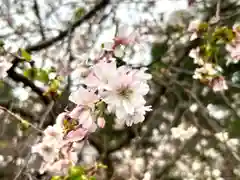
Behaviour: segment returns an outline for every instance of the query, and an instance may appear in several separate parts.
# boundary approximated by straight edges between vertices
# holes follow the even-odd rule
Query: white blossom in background
[[[181,124],[177,127],[171,128],[171,131],[173,138],[178,139],[182,141],[184,141],[190,138],[197,132],[197,128],[193,126],[187,127],[189,128],[187,128],[183,126],[185,125]]]
[[[193,76],[194,79],[203,79],[205,78],[209,80],[212,80],[213,76],[217,76],[222,70],[220,66],[215,65],[211,63],[205,63],[202,67],[198,68],[195,69],[195,72]]]
[[[190,40],[190,41],[194,40],[198,37],[197,33],[199,26],[201,22],[199,19],[197,19],[192,21],[189,23],[189,25],[187,31],[191,33]]]
[[[11,66],[12,64],[5,59],[4,57],[0,56],[0,79],[5,78],[7,75],[7,71]]]
[[[192,49],[189,54],[189,58],[190,57],[194,59],[194,63],[201,66],[204,65],[204,60],[201,58],[199,52],[200,54],[200,49],[198,46],[196,49]]]

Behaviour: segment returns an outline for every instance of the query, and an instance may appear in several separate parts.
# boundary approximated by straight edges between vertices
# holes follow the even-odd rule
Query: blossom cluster
[[[212,59],[207,56],[206,57],[206,53],[210,47],[199,47],[199,46],[189,52],[189,57],[190,57],[194,59],[194,63],[195,65],[200,66],[195,69],[193,77],[194,79],[198,79],[202,82],[208,84],[215,92],[220,91],[227,90],[228,86],[224,77],[221,75],[223,71],[221,67],[217,64],[214,62],[208,60]],[[197,20],[193,21],[189,24],[188,30],[191,34],[190,39],[191,41],[194,40],[199,37],[200,31],[201,21]],[[229,52],[230,50],[232,51],[231,55],[233,58],[237,58],[236,54],[236,43],[235,46],[230,48],[230,46],[228,46]],[[240,39],[236,38],[235,43]]]
[[[189,56],[194,59],[194,63],[198,65],[199,67],[195,69],[195,71],[193,77],[194,79],[198,79],[203,82],[208,84],[215,92],[225,90],[229,89],[228,88],[227,84],[223,76],[221,76],[222,70],[222,69],[220,66],[210,62],[205,62],[201,56],[200,53],[200,49],[199,47],[195,49],[193,49],[190,51]]]
[[[42,157],[44,162],[42,163],[41,172],[47,171],[56,175],[63,175],[67,173],[69,168],[77,163],[77,154],[80,144],[86,141],[89,134],[95,132],[99,128],[103,128],[107,122],[109,115],[114,115],[116,123],[130,126],[137,123],[143,122],[146,112],[151,110],[151,106],[147,106],[144,97],[149,92],[149,86],[146,82],[151,79],[151,75],[146,72],[147,68],[136,69],[126,65],[118,66],[115,57],[115,50],[120,46],[126,46],[135,41],[131,38],[127,36],[119,36],[114,39],[111,48],[104,48],[101,56],[95,58],[81,82],[83,83],[77,90],[70,94],[69,100],[77,105],[71,111],[63,112],[57,117],[56,122],[53,126],[48,126],[44,133],[44,135],[41,142],[32,147],[32,152],[37,153]]]

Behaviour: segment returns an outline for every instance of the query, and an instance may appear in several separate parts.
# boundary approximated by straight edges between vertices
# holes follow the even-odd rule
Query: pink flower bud
[[[100,128],[104,128],[105,126],[105,119],[102,117],[98,117],[97,122],[97,123]]]

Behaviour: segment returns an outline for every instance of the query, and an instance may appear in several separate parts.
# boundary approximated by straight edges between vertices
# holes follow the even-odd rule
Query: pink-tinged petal
[[[90,110],[84,110],[84,112],[83,110],[78,118],[79,122],[79,124],[81,124],[84,128],[89,129],[87,128],[91,125],[88,124],[92,124],[92,121],[91,114]]]
[[[79,117],[81,114],[83,110],[83,107],[81,106],[77,106],[68,114],[69,116],[70,117],[74,119],[80,118]]]
[[[95,122],[93,122],[89,128],[88,131],[92,133],[96,131],[97,130],[97,126]]]
[[[105,119],[102,117],[98,117],[97,122],[97,123],[100,128],[104,128],[105,126]]]
[[[92,72],[83,80],[84,84],[85,84],[89,87],[98,87],[101,83],[101,81],[97,78],[93,72]]]
[[[65,143],[63,144],[65,144],[69,142],[74,142],[83,140],[86,135],[88,131],[86,129],[82,128],[78,128],[77,130],[70,131],[67,135],[65,140],[64,141]]]
[[[213,91],[215,92],[227,90],[228,88],[227,84],[224,78],[225,77],[220,76],[220,77],[215,78],[211,81],[209,82],[209,86],[212,87]]]
[[[96,101],[98,101],[99,98],[98,97],[94,92],[89,90],[82,87],[81,86],[78,90],[72,93],[71,94],[69,98],[69,100],[79,105],[92,106],[93,106]]]

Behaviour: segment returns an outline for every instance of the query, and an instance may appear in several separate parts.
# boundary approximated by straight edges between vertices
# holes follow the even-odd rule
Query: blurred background
[[[1,53],[1,57],[13,62],[13,66],[9,69],[7,77],[0,84],[0,106],[7,108],[27,121],[42,129],[54,123],[58,114],[64,111],[69,104],[68,99],[69,94],[79,86],[81,69],[77,67],[84,60],[97,54],[101,48],[102,43],[110,41],[114,36],[119,27],[123,25],[140,32],[140,42],[128,50],[124,61],[135,66],[147,66],[152,74],[151,90],[146,99],[153,110],[146,115],[146,120],[142,123],[129,128],[117,126],[112,122],[108,122],[105,128],[94,133],[89,138],[89,142],[79,154],[79,164],[90,165],[99,160],[109,167],[98,172],[95,179],[100,180],[228,180],[240,180],[240,146],[239,142],[240,128],[240,63],[226,67],[224,73],[230,89],[224,93],[215,93],[205,85],[192,78],[196,66],[192,59],[188,57],[189,51],[197,46],[197,41],[189,41],[186,31],[191,20],[198,19],[209,22],[214,20],[218,4],[220,4],[220,10],[221,24],[229,27],[240,22],[240,1],[234,0],[110,0],[0,0],[0,38],[5,44],[5,48],[10,52],[16,52],[23,48],[30,53],[34,63],[20,63],[10,56]],[[37,173],[40,161],[30,153],[30,147],[40,139],[39,134],[26,123],[20,123],[7,113],[0,111],[0,179],[7,180],[25,180],[50,179],[49,175],[45,174],[41,175]],[[52,66],[65,76],[65,69],[70,68],[74,70],[67,74],[58,88],[63,92],[56,98],[54,93],[49,91],[51,71]]]

